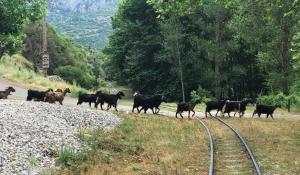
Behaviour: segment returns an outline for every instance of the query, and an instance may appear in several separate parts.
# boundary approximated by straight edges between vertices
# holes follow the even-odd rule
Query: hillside
[[[108,37],[112,31],[111,24],[111,17],[117,9],[117,0],[72,0],[68,1],[58,0],[52,0],[48,5],[48,21],[53,25],[60,31],[70,36],[77,42],[87,47],[90,47],[94,49],[101,49],[106,45],[108,41]]]

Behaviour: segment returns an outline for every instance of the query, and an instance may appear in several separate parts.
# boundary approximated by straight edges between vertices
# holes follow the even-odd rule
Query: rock
[[[12,100],[0,100],[0,175],[23,174],[27,174],[29,173],[33,175],[38,174],[43,171],[55,167],[54,152],[62,147],[71,148],[78,151],[83,144],[76,135],[77,135],[79,128],[104,129],[110,129],[120,124],[120,119],[113,114],[98,110],[94,110],[75,107],[70,107],[40,102],[32,102]],[[36,165],[33,165],[29,162],[36,162]]]

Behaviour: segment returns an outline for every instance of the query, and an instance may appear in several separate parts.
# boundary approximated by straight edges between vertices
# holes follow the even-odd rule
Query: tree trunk
[[[180,69],[179,67],[180,71],[179,69],[180,73],[180,79],[181,83],[182,95],[182,99],[184,103],[186,102],[185,95],[185,91],[183,77],[183,72],[181,60],[180,55],[178,59],[179,63],[179,65]]]
[[[216,75],[214,86],[215,84],[214,92],[216,97],[219,98],[220,96],[220,70],[219,72],[220,64],[220,59],[219,55],[220,49],[220,20],[218,16],[217,15],[215,26],[215,43],[216,47],[214,53],[214,67],[215,77]]]
[[[0,59],[1,61],[3,56],[5,51],[3,50],[5,49],[1,49],[0,52]]]
[[[283,93],[287,96],[289,95],[289,87],[290,69],[291,64],[290,61],[289,44],[289,38],[290,32],[288,27],[284,24],[283,23],[282,30],[282,34],[280,50],[282,59],[282,71],[283,75],[282,86]],[[290,102],[288,102],[288,104],[287,109],[288,107],[288,112],[290,112],[290,107],[291,109]]]
[[[179,67],[180,80],[181,84],[182,94],[182,99],[184,103],[186,102],[185,95],[184,81],[183,78],[183,71],[181,57],[179,43],[178,39],[176,42],[177,52],[177,56]]]

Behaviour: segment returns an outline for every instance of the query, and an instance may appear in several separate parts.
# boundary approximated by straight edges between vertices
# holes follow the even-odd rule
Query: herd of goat
[[[240,118],[244,115],[246,110],[246,106],[250,103],[254,104],[253,100],[249,98],[245,98],[244,100],[238,101],[223,100],[206,102],[205,116],[209,115],[212,116],[211,111],[216,109],[216,117],[220,111],[222,116],[226,114],[230,117],[230,112],[235,112],[234,116],[238,113]],[[117,101],[126,95],[121,91],[116,94],[108,94],[98,91],[94,94],[90,94],[84,93],[79,94],[78,99],[77,105],[84,103],[89,103],[90,108],[93,102],[96,109],[100,103],[101,110],[103,110],[104,103],[107,103],[107,111],[113,106],[117,112]],[[149,108],[151,109],[153,114],[158,114],[160,110],[159,106],[162,102],[166,102],[167,98],[162,95],[155,95],[149,96],[143,95],[137,91],[133,95],[134,101],[132,111],[133,113],[136,108],[139,114],[143,110],[145,114]],[[71,92],[69,88],[59,89],[55,90],[49,89],[46,91],[28,90],[27,101],[39,101],[51,103],[59,102],[62,106],[65,95]],[[256,104],[252,117],[257,114],[260,118],[261,114],[266,114],[267,119],[270,115],[273,119],[273,114],[276,108],[281,107],[278,105],[271,106],[267,105]],[[194,109],[197,103],[195,102],[189,102],[185,103],[177,103],[176,119],[178,114],[183,118],[182,113],[186,110],[188,113],[188,118],[190,118],[190,112],[193,112],[192,116],[196,115]],[[0,91],[0,99],[6,99],[11,92],[15,92],[15,89],[13,87],[9,87],[3,91]]]

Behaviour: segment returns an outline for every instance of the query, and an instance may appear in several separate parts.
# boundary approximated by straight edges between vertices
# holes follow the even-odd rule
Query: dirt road
[[[0,80],[0,90],[3,90],[9,86],[13,86],[16,90],[16,92],[12,93],[13,94],[9,96],[9,99],[24,100],[26,100],[27,94],[27,90],[28,90],[30,86],[26,87],[13,82],[1,79]],[[288,114],[285,112],[276,112],[276,110],[274,116],[276,119],[295,120],[300,120],[300,114]],[[70,97],[66,97],[64,101],[64,105],[76,107],[77,101],[77,99]],[[120,105],[118,105],[118,110],[125,111],[123,112],[129,113],[131,112],[132,106]],[[169,116],[169,117],[173,117],[175,116],[175,112],[164,110],[160,110],[160,115]],[[245,117],[249,119],[252,115],[252,113],[248,112],[246,112]],[[196,115],[199,116],[204,117],[204,112],[196,112]],[[81,105],[88,108],[89,107],[87,103]],[[148,113],[152,113],[151,110],[148,110]],[[261,118],[265,118],[264,116]]]

